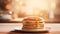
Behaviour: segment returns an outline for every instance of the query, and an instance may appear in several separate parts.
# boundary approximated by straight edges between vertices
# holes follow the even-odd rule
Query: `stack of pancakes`
[[[44,23],[45,23],[43,18],[39,17],[26,17],[28,18],[24,18],[23,23],[23,30],[40,30],[44,29]]]

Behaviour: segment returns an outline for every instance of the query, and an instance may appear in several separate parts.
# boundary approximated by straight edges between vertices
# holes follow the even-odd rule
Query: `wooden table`
[[[52,31],[54,32],[44,33],[23,33],[11,32],[0,32],[0,34],[60,34],[60,31]]]

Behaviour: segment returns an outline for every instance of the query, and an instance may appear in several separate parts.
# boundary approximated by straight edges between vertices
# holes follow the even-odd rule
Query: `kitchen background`
[[[46,21],[47,23],[51,22],[49,23],[59,23],[60,21],[60,0],[0,0],[0,21],[2,24],[4,20],[5,23],[7,20],[10,20],[10,22],[13,21],[17,21],[21,22],[18,20],[22,20],[23,17],[30,16],[36,16],[43,17]]]

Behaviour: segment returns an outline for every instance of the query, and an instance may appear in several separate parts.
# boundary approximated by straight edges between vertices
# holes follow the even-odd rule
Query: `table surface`
[[[11,32],[0,32],[0,34],[60,34],[60,31],[52,31],[54,32],[44,33],[23,33]]]

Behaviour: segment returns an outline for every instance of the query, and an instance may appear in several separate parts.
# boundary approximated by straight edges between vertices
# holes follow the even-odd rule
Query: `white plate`
[[[49,33],[49,30],[41,30],[37,31],[33,30],[15,30],[15,32],[26,33]]]

